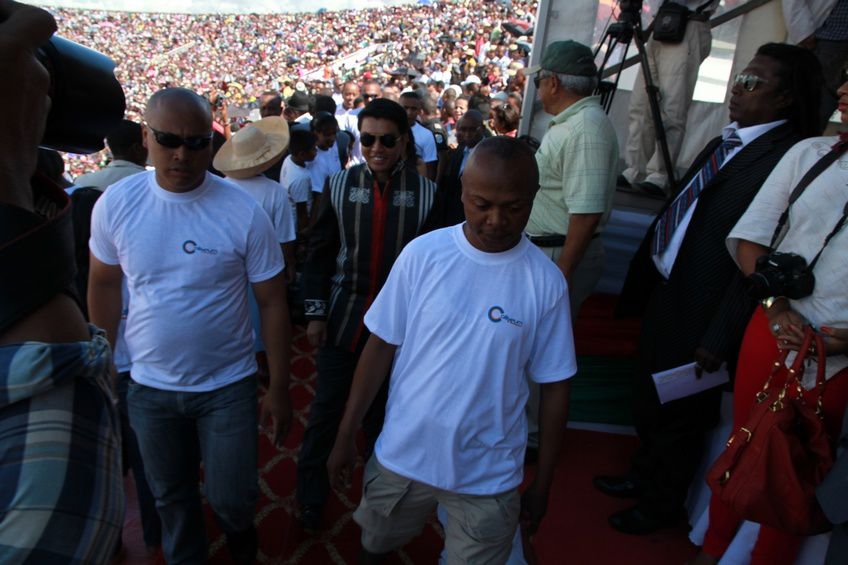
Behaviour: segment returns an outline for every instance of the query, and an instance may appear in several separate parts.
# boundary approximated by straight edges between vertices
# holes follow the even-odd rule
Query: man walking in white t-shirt
[[[391,369],[391,380],[385,422],[363,480],[368,486],[353,517],[362,528],[362,563],[376,562],[417,535],[438,503],[447,511],[446,552],[447,563],[505,563],[520,517],[523,532],[533,533],[544,515],[566,420],[570,378],[576,371],[567,284],[554,264],[523,236],[539,180],[532,150],[521,141],[499,136],[481,142],[469,159],[462,180],[466,223],[422,235],[408,244],[393,267],[387,282],[364,318],[371,335],[358,363],[348,403],[327,468],[336,489],[348,480],[356,457],[355,436],[364,414]],[[528,428],[524,408],[528,395],[528,379],[542,384],[543,393],[539,468],[533,483],[519,496]],[[478,529],[462,527],[469,522],[486,526]]]
[[[270,372],[269,390],[262,402],[262,413],[274,417],[273,442],[280,446],[291,424],[288,357],[290,339],[282,254],[269,217],[251,195],[206,172],[211,160],[211,110],[207,101],[190,90],[171,88],[156,92],[148,102],[143,138],[156,171],[131,176],[115,184],[99,199],[92,217],[91,262],[88,296],[91,321],[106,330],[110,343],[114,341],[121,314],[121,280],[125,274],[131,306],[126,323],[125,339],[132,366],[128,398],[131,425],[137,435],[150,486],[162,521],[164,554],[169,563],[202,563],[207,557],[204,521],[198,489],[198,470],[201,457],[204,465],[204,491],[226,536],[231,555],[235,563],[253,563],[258,546],[252,519],[258,492],[257,453],[256,365],[245,289],[250,282],[259,307]]]

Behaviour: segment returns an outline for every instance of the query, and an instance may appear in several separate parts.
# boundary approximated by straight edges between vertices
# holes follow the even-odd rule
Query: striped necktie
[[[702,191],[718,172],[730,151],[742,145],[742,141],[735,132],[721,143],[686,188],[665,211],[658,220],[655,228],[652,249],[654,255],[661,255],[668,245],[675,231],[691,206],[695,202]]]

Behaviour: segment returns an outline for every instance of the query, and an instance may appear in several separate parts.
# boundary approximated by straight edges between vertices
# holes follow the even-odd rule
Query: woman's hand
[[[848,354],[848,328],[841,328],[821,327],[819,332],[823,335],[826,349],[827,355]]]
[[[780,349],[788,349],[797,351],[801,347],[804,337],[804,330],[805,320],[800,314],[793,310],[789,309],[773,312],[771,310],[767,312],[770,330],[777,340],[777,344]]]

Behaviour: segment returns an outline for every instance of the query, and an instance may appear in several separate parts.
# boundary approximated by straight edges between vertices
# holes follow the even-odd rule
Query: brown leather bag
[[[783,387],[770,387],[773,376],[786,371],[785,362],[789,351],[782,352],[763,388],[757,395],[748,421],[730,436],[725,450],[717,459],[707,474],[707,481],[714,495],[745,519],[797,535],[808,535],[827,531],[831,526],[817,503],[815,489],[833,465],[833,451],[822,420],[821,404],[824,387],[825,350],[823,340],[807,325],[803,344],[793,363]],[[819,391],[815,406],[808,405],[800,381],[811,344],[815,344],[818,360],[815,391]],[[789,390],[794,384],[796,394]]]

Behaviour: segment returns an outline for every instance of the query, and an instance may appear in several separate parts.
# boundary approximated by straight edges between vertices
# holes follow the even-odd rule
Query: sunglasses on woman
[[[170,149],[176,149],[184,145],[188,150],[196,151],[204,149],[208,147],[212,139],[212,133],[200,136],[196,136],[182,137],[178,135],[166,132],[162,132],[155,129],[148,125],[148,129],[152,132],[155,140],[158,144]]]
[[[399,136],[392,134],[385,134],[378,136],[368,133],[362,133],[360,137],[360,144],[365,147],[371,147],[378,139],[381,145],[386,148],[393,148],[397,144]]]

